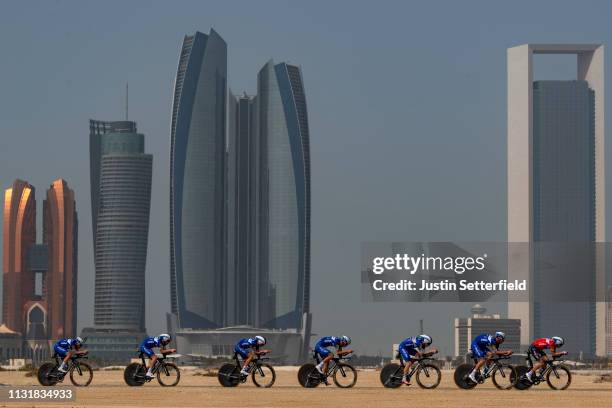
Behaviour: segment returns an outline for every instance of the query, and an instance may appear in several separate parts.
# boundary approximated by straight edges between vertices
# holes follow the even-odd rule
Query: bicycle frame
[[[483,380],[489,378],[496,369],[501,369],[501,365],[500,360],[505,360],[510,358],[510,356],[506,356],[502,355],[503,356],[496,355],[487,361],[484,366],[481,375]],[[475,365],[478,363],[478,358],[472,357]]]
[[[436,360],[431,357],[431,356],[428,356],[415,359],[408,373],[408,377],[412,377],[420,367],[423,362]],[[402,356],[398,352],[399,361],[400,359],[400,364],[398,370],[392,375],[396,378],[399,372],[402,377],[406,364]]]
[[[564,361],[561,357],[553,358],[548,358],[545,362],[545,366],[540,369],[541,374],[537,374],[535,379],[538,383],[541,381],[552,371],[558,378],[558,374],[556,370],[557,366]],[[534,365],[532,357],[529,353],[527,357],[528,366],[531,371]]]

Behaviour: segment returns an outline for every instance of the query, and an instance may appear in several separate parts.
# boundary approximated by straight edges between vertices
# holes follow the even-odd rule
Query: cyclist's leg
[[[247,369],[249,364],[252,360],[254,356],[254,354],[252,351],[248,351],[236,346],[234,351],[242,358],[243,362],[242,368],[241,370],[241,374],[245,375],[249,375]]]
[[[485,364],[488,350],[483,350],[477,343],[473,343],[471,347],[474,358],[478,360],[472,371],[469,375],[469,377],[472,381],[477,382],[476,374],[477,374],[481,367]]]
[[[68,350],[63,348],[58,345],[54,345],[54,351],[59,357],[62,361],[61,365],[58,368],[59,371],[65,373],[67,369],[67,363],[70,357],[69,351]]]
[[[547,356],[545,352],[536,348],[530,347],[529,351],[533,357],[536,362],[526,376],[531,382],[533,376],[537,371],[545,366],[547,360]]]
[[[316,366],[318,371],[323,374],[326,374],[328,369],[329,363],[333,358],[334,354],[329,350],[326,348],[321,347],[317,346],[315,350],[317,354],[321,357],[322,361]]]
[[[405,385],[410,385],[410,378],[408,377],[409,371],[414,362],[413,358],[416,354],[416,350],[411,348],[410,349],[402,348],[400,351],[401,356],[405,364],[403,373],[404,377],[402,381]]]
[[[143,345],[143,346],[140,347],[140,351],[150,359],[150,364],[148,369],[146,373],[146,377],[151,378],[153,378],[153,373],[152,371],[156,361],[157,361],[157,356],[153,351],[152,349],[148,348]]]

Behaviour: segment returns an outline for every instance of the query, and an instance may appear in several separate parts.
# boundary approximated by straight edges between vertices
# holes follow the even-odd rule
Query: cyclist
[[[421,358],[426,348],[432,344],[432,338],[424,333],[415,337],[409,337],[401,342],[398,347],[398,351],[405,363],[402,383],[409,386],[410,382],[409,372],[410,368],[413,364],[415,359]],[[428,352],[436,353],[437,349],[433,348]]]
[[[248,375],[248,368],[250,363],[257,354],[264,354],[270,352],[270,350],[260,350],[260,347],[267,343],[265,337],[258,335],[252,338],[244,338],[238,341],[234,349],[235,352],[242,357],[243,361],[243,366],[240,372],[241,375]]]
[[[558,352],[556,350],[564,345],[564,339],[558,336],[554,336],[551,338],[540,338],[533,341],[528,350],[528,352],[537,362],[525,376],[529,381],[533,383],[532,376],[538,370],[544,367],[548,359],[545,350],[550,348],[553,358],[568,354],[566,351]]]
[[[58,340],[54,345],[53,349],[56,354],[63,360],[62,363],[58,369],[59,372],[63,373],[67,373],[68,362],[73,355],[75,354],[79,355],[86,354],[86,350],[80,350],[84,340],[80,337],[74,338],[67,338]]]
[[[176,349],[172,349],[166,348],[171,340],[171,335],[163,333],[155,337],[148,337],[144,339],[140,346],[139,350],[143,353],[150,358],[151,362],[146,375],[147,379],[151,379],[155,377],[152,372],[154,366],[157,360],[157,355],[152,349],[159,346],[161,354],[167,354],[176,352]]]
[[[478,359],[477,363],[472,371],[469,375],[469,379],[476,383],[478,382],[477,378],[477,374],[483,365],[496,355],[507,355],[512,354],[512,350],[499,350],[499,346],[505,341],[505,332],[497,331],[494,335],[488,334],[481,334],[474,339],[471,344],[471,350],[474,358]]]
[[[334,358],[334,353],[327,348],[332,347],[336,347],[338,356],[340,357],[352,353],[354,350],[343,350],[342,348],[347,346],[351,343],[351,339],[347,336],[343,335],[338,337],[334,336],[326,336],[318,340],[315,346],[315,352],[322,360],[316,367],[319,373],[326,376],[329,364],[329,362]]]

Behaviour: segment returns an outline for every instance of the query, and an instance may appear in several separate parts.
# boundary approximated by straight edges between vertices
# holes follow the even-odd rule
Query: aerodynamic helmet
[[[427,346],[431,344],[432,344],[432,338],[428,335],[424,334],[420,334],[422,335],[417,336],[417,341],[419,341],[422,345]]]
[[[344,335],[340,337],[340,340],[346,344],[347,345],[351,344],[351,338],[345,335]]]
[[[266,344],[267,342],[265,338],[265,337],[259,335],[255,336],[255,338],[256,341],[258,346],[262,346]]]
[[[557,347],[560,347],[564,345],[564,340],[563,338],[558,336],[553,336],[552,339]]]

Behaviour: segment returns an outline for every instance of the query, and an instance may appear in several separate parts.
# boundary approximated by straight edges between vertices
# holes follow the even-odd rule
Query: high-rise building
[[[183,328],[208,329],[223,327],[225,323],[224,299],[225,277],[225,184],[227,47],[225,41],[212,29],[208,35],[199,32],[184,38],[177,71],[171,122],[170,197],[170,261],[172,314],[176,317],[178,326]]]
[[[596,301],[595,292],[588,299],[570,299],[566,302],[548,300],[544,294],[551,289],[545,281],[550,274],[551,260],[562,245],[585,246],[589,249],[581,252],[580,279],[593,288],[601,285],[603,270],[601,249],[593,243],[605,243],[604,123],[603,45],[552,45],[528,44],[508,49],[508,239],[510,243],[508,268],[511,279],[526,279],[531,282],[528,302],[509,302],[509,316],[521,319],[521,344],[526,345],[535,337],[565,336],[567,351],[586,356],[605,355],[605,303]],[[533,81],[533,54],[576,54],[578,79],[565,81]],[[557,279],[575,272],[567,269],[573,265],[554,265]]]
[[[100,358],[108,360],[124,360],[132,356],[137,345],[145,331],[145,275],[148,241],[153,156],[145,153],[144,135],[137,132],[136,123],[128,121],[104,122],[90,121],[90,147],[92,191],[92,223],[95,234],[94,245],[96,275],[95,280],[94,328],[86,328],[82,334],[89,338],[88,347],[96,352]]]
[[[17,179],[5,193],[4,220],[4,254],[3,319],[8,328],[21,334],[23,340],[22,357],[32,358],[36,363],[48,357],[52,340],[76,334],[77,302],[77,245],[78,223],[75,195],[64,180],[58,178],[47,191],[47,197],[43,205],[43,244],[36,244],[36,205],[34,188],[26,182]]]
[[[25,312],[26,303],[34,297],[34,280],[31,273],[28,269],[28,255],[30,248],[36,244],[36,211],[35,188],[25,181],[16,180],[11,187],[6,190],[4,200],[3,230],[3,323],[11,330],[25,334],[27,329],[23,316]],[[42,313],[46,314],[46,304]]]
[[[43,205],[43,242],[47,248],[47,262],[48,268],[46,274],[47,278],[44,285],[47,292],[49,320],[48,325],[50,339],[70,337],[77,335],[77,295],[78,241],[78,221],[74,191],[70,189],[65,180],[59,179],[52,183],[47,192],[47,197]],[[42,261],[37,263],[45,265]],[[37,259],[42,259],[41,255]]]
[[[307,351],[310,329],[309,297],[310,261],[310,168],[308,123],[305,96],[300,68],[294,65],[267,63],[258,74],[258,95],[226,96],[227,46],[220,36],[212,29],[209,35],[198,33],[184,38],[177,71],[171,127],[171,181],[170,196],[171,240],[171,287],[172,313],[169,317],[169,329],[176,334],[180,348],[193,354],[219,355],[230,349],[231,343],[253,332],[265,333],[278,349],[283,351],[289,361],[301,360]]]
[[[275,64],[270,60],[260,71],[258,77],[258,91],[256,104],[257,118],[255,122],[260,145],[260,173],[257,185],[261,198],[259,208],[258,255],[258,298],[256,304],[258,309],[257,326],[279,329],[301,329],[309,323],[303,319],[309,314],[310,252],[310,158],[308,118],[301,69],[297,66],[284,63]]]

